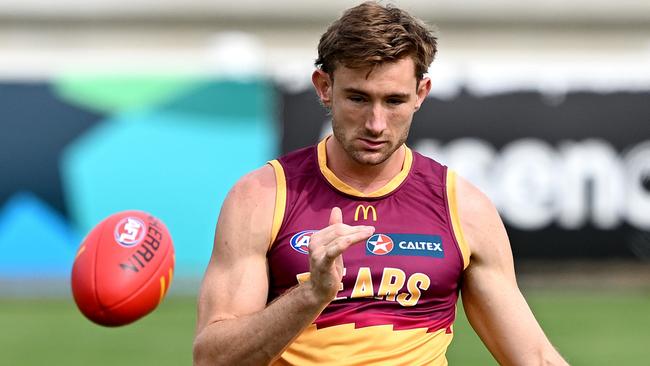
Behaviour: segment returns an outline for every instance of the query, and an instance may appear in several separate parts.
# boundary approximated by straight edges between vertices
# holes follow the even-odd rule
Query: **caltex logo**
[[[389,253],[393,250],[394,246],[394,242],[389,236],[382,234],[375,234],[369,238],[366,243],[367,250],[371,253],[375,255],[385,255]]]

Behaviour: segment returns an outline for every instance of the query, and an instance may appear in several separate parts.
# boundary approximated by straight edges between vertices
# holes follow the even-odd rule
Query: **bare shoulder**
[[[249,249],[266,252],[271,236],[271,228],[275,206],[276,182],[274,169],[268,163],[244,176],[231,188],[224,202],[219,217],[215,239],[215,246],[219,245],[231,248],[228,238],[236,238],[249,245],[243,247],[237,244],[236,248],[243,249]]]
[[[256,202],[263,204],[265,201],[274,202],[276,185],[275,182],[275,173],[268,163],[263,166],[250,172],[239,179],[232,188],[228,194],[226,201],[234,201],[239,204],[253,204]]]
[[[275,175],[273,168],[268,164],[265,165],[244,175],[233,187],[229,193],[229,195],[239,199],[250,197],[252,196],[262,198],[266,196],[270,193],[274,194],[276,186]]]
[[[199,295],[197,323],[197,334],[209,324],[225,319],[231,319],[246,314],[254,313],[264,308],[267,298],[267,289],[266,254],[270,240],[275,198],[275,178],[273,168],[267,164],[241,178],[232,188],[225,199],[219,215],[210,262],[206,270]]]
[[[510,246],[506,231],[502,221],[496,208],[488,196],[470,182],[458,176],[456,186],[456,198],[461,226],[465,239],[470,249],[472,261],[479,261],[494,254],[501,256],[511,256]]]

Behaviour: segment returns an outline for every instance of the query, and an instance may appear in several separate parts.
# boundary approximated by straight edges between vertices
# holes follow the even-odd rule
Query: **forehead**
[[[372,94],[379,94],[399,92],[403,93],[410,92],[417,86],[417,80],[415,76],[415,65],[411,57],[406,57],[394,62],[388,62],[382,63],[374,67],[354,68],[350,68],[339,64],[334,71],[334,89],[354,89],[363,91]]]

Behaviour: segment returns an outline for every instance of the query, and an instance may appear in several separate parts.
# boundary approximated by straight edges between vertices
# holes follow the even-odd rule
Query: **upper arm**
[[[556,358],[557,354],[549,343],[517,286],[509,240],[504,226],[495,207],[486,196],[475,187],[463,179],[458,179],[457,192],[458,211],[463,234],[471,252],[470,264],[465,271],[461,290],[464,308],[470,323],[496,359],[502,364],[519,364],[536,363],[546,357]]]
[[[264,309],[268,293],[268,273],[266,255],[270,243],[276,190],[275,178],[272,166],[267,165],[243,177],[231,190],[224,201],[219,217],[215,234],[213,251],[202,283],[198,300],[197,334],[207,325],[220,320],[234,318]]]

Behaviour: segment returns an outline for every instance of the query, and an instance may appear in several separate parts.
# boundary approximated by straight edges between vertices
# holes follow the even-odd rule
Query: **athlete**
[[[507,365],[566,365],[540,328],[517,286],[508,237],[496,209],[483,193],[447,168],[409,149],[405,144],[413,116],[430,92],[431,82],[425,74],[436,53],[436,39],[422,23],[398,8],[367,2],[346,11],[322,36],[312,80],[319,99],[332,115],[333,134],[316,145],[295,151],[243,177],[230,191],[219,215],[213,252],[199,295],[197,326],[194,351],[194,365],[446,365],[445,352],[452,339],[456,305],[459,291],[470,323],[498,362]]]

